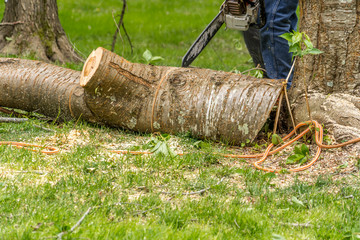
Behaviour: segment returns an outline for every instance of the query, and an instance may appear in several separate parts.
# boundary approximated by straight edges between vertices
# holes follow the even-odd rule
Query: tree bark
[[[166,67],[131,63],[111,52],[102,48],[97,48],[89,57],[83,68],[80,84],[84,87],[87,105],[95,116],[110,125],[123,127],[129,129],[142,132],[153,132],[160,131],[170,133],[190,132],[195,137],[228,142],[232,144],[240,144],[248,139],[252,141],[264,124],[281,91],[282,82],[274,80],[261,80],[248,76],[205,69]]]
[[[5,2],[5,10],[0,29],[0,53],[21,56],[33,56],[41,60],[48,62],[53,62],[57,61],[62,63],[69,62],[78,62],[82,60],[72,47],[59,21],[57,4],[57,0],[9,0]]]
[[[0,58],[0,106],[14,108],[32,112],[36,112],[54,118],[61,120],[69,120],[81,118],[88,121],[93,122],[97,121],[91,112],[88,108],[84,98],[84,90],[79,84],[80,76],[80,72],[37,61],[20,59],[16,59]]]
[[[295,74],[294,85],[291,91],[292,104],[295,117],[298,123],[309,119],[306,107],[304,93],[304,79],[307,81],[309,93],[309,101],[312,117],[322,123],[332,131],[337,140],[344,140],[360,136],[360,36],[360,0],[350,0],[346,1],[336,0],[302,0],[300,3],[301,20],[300,28],[308,34],[316,47],[320,48],[324,53],[318,56],[306,56],[303,61],[298,61],[297,69]]]

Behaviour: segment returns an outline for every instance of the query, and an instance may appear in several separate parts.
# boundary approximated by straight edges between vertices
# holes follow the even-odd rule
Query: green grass
[[[42,239],[55,236],[61,232],[68,230],[79,220],[90,206],[92,209],[80,226],[70,233],[65,234],[63,239],[318,239],[357,239],[360,234],[360,206],[359,174],[339,180],[332,180],[332,176],[321,176],[309,182],[300,181],[296,178],[283,187],[273,185],[288,176],[256,171],[245,164],[240,167],[232,164],[235,160],[224,159],[209,152],[224,152],[224,146],[212,143],[207,145],[209,153],[205,154],[200,152],[193,147],[194,140],[186,137],[173,137],[172,141],[191,153],[183,157],[143,156],[120,155],[111,153],[107,150],[131,143],[126,148],[143,145],[149,137],[109,128],[92,126],[85,123],[75,125],[71,122],[58,125],[41,123],[55,132],[47,132],[34,126],[40,120],[33,120],[20,124],[0,124],[0,139],[5,140],[14,140],[56,145],[62,150],[59,154],[50,156],[21,149],[15,149],[0,145],[0,239]],[[194,192],[208,188],[205,192],[186,196],[182,193]],[[309,223],[307,227],[295,225]]]
[[[222,2],[200,0],[195,2],[189,1],[133,0],[127,2],[127,8],[124,20],[125,25],[134,46],[133,55],[124,33],[122,32],[123,41],[118,37],[115,52],[133,62],[145,62],[142,58],[143,52],[148,48],[155,56],[161,56],[166,60],[155,63],[159,65],[180,66],[184,55],[193,42],[206,26],[216,15]],[[73,45],[82,53],[85,59],[95,49],[100,46],[110,49],[116,27],[112,16],[113,10],[115,16],[120,15],[122,8],[122,1],[114,0],[86,1],[58,0],[59,15],[61,23]],[[242,71],[251,67],[252,65],[240,32],[232,30],[225,31],[223,27],[218,33],[199,57],[192,65],[204,68],[210,68],[218,70],[230,71],[235,68]],[[235,43],[240,41],[243,50],[236,50]],[[1,18],[5,4],[1,2],[0,7]],[[82,66],[69,65],[67,66],[80,70]]]
[[[62,239],[360,239],[360,188],[358,172],[335,179],[334,175],[322,176],[306,181],[296,178],[304,175],[275,175],[254,170],[245,162],[234,159],[225,159],[211,152],[228,152],[227,145],[211,143],[201,152],[193,146],[197,140],[184,136],[172,137],[171,146],[192,153],[183,157],[143,156],[120,155],[111,153],[107,149],[128,149],[143,145],[149,140],[149,136],[80,122],[70,122],[59,124],[49,123],[36,119],[20,124],[0,123],[0,140],[5,141],[19,141],[56,146],[62,150],[59,154],[50,156],[0,145],[0,239],[48,239],[71,229],[91,206],[91,211],[74,231],[64,235]],[[195,38],[216,14],[221,2],[197,1],[187,1],[133,0],[128,2],[125,24],[135,47],[133,56],[127,43],[122,47],[119,40],[116,52],[135,62],[141,62],[142,53],[148,48],[154,55],[164,56],[165,60],[156,64],[180,66],[182,57]],[[110,0],[94,1],[80,1],[58,0],[61,22],[73,44],[86,56],[99,45],[109,49],[115,29],[111,14],[113,9],[121,10],[121,1]],[[250,67],[245,49],[241,51],[235,49],[233,39],[242,41],[240,32],[221,31],[193,65],[229,71],[235,67],[242,70]],[[200,194],[186,195],[182,194],[203,190],[208,189]],[[80,65],[67,64],[72,68],[81,69]],[[41,124],[54,132],[37,127]],[[288,183],[281,187],[281,181]],[[5,6],[1,3],[0,12]]]

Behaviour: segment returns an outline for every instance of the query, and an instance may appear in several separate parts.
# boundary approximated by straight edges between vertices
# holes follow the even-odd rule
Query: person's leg
[[[260,34],[260,30],[254,26],[250,26],[249,30],[244,32],[243,31],[243,35],[245,43],[249,53],[251,56],[255,65],[255,67],[259,65],[263,68],[265,69],[264,63],[261,51]]]
[[[296,11],[298,4],[298,0],[266,0],[265,5],[267,21],[265,25],[261,30],[261,46],[263,59],[265,63],[265,68],[269,77],[275,79],[285,79],[290,71],[292,63],[292,54],[289,53],[289,46],[287,41],[279,36],[285,33],[296,29],[297,21]],[[289,80],[288,88],[291,85],[292,75]]]

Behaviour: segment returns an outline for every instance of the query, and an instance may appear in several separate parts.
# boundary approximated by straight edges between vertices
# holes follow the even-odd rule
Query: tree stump
[[[69,62],[78,62],[82,60],[75,51],[68,40],[66,35],[59,21],[57,4],[56,0],[10,0],[5,2],[5,10],[0,29],[0,52],[3,54],[8,54],[20,56],[27,55],[34,56],[38,59],[48,62],[53,62],[58,61],[62,63]]]
[[[297,122],[309,120],[306,108],[304,92],[304,85],[303,80],[307,80],[309,95],[309,102],[313,118],[324,124],[326,128],[330,129],[338,141],[347,140],[354,138],[360,137],[360,32],[360,1],[318,0],[304,0],[300,2],[301,14],[301,29],[307,33],[318,48],[325,52],[318,56],[306,56],[303,62],[299,60],[294,77],[294,85],[291,91],[292,104]],[[360,144],[357,144],[357,148],[360,149]]]

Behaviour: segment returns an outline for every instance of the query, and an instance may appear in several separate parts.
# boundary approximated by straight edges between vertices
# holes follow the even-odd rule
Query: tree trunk
[[[58,61],[62,63],[69,62],[79,62],[81,59],[72,47],[59,21],[57,4],[56,0],[9,0],[5,2],[5,10],[0,29],[0,52],[4,54],[32,56],[47,62],[53,62]]]
[[[131,63],[111,52],[102,48],[98,48],[89,57],[84,66],[80,83],[84,87],[87,105],[95,116],[110,125],[123,127],[129,129],[142,132],[152,132],[160,131],[170,133],[190,132],[194,137],[225,141],[231,144],[240,144],[248,139],[253,140],[266,121],[281,91],[282,82],[274,80],[262,80],[243,75],[216,71],[207,69],[166,67]]]
[[[303,61],[298,61],[297,69],[295,74],[294,85],[291,91],[292,104],[295,117],[298,123],[309,119],[306,108],[304,92],[304,79],[307,81],[309,93],[309,100],[312,117],[320,122],[324,123],[326,127],[330,129],[339,141],[360,136],[360,36],[360,0],[350,0],[346,1],[336,0],[303,0],[300,2],[301,22],[301,30],[306,32],[310,37],[316,47],[324,51],[324,53],[318,56],[306,56]]]

